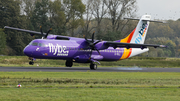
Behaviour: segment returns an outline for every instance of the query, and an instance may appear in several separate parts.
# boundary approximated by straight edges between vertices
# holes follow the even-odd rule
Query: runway
[[[0,67],[0,71],[5,71],[20,72],[25,72],[34,71],[39,72],[37,71],[48,72],[180,72],[180,68],[146,68],[130,67],[100,67],[96,70],[90,70],[89,67],[70,67],[72,68],[66,67]]]

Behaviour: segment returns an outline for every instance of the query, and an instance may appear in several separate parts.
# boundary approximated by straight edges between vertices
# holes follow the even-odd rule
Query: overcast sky
[[[180,18],[180,0],[137,0],[138,10],[137,15],[140,16],[145,15],[143,14],[148,14],[152,16],[152,19],[156,18],[154,19],[170,20],[168,19],[176,20]]]

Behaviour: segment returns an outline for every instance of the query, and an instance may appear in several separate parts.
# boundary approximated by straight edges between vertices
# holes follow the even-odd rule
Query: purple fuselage
[[[29,57],[31,57],[39,59],[59,59],[68,60],[72,59],[76,62],[83,63],[88,63],[90,58],[91,50],[88,46],[87,44],[88,44],[84,39],[82,40],[77,41],[71,40],[62,40],[40,39],[35,39],[37,40],[33,40],[30,44],[26,46],[23,53]],[[91,57],[91,59],[98,61],[115,61],[119,60],[122,56],[124,52],[124,48],[115,49],[111,47],[108,47],[110,48],[99,50],[100,54],[95,50],[93,50]],[[103,44],[105,43],[101,42],[95,46],[98,48],[96,49],[100,49],[102,43]]]

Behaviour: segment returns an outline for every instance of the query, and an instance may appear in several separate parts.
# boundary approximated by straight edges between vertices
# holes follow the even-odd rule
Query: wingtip
[[[160,45],[161,48],[166,48],[168,47],[164,45]]]

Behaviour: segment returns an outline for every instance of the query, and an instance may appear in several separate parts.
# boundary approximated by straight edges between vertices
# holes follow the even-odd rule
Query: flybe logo
[[[54,45],[51,43],[49,43],[49,52],[52,53],[54,54],[52,55],[63,56],[68,56],[69,51],[66,49],[66,46],[62,46],[57,44],[58,45]]]
[[[145,35],[148,24],[144,24],[143,22],[142,27],[139,32],[139,34],[135,41],[135,43],[139,44],[140,42],[141,44],[142,38],[143,36],[144,38],[144,34]]]

